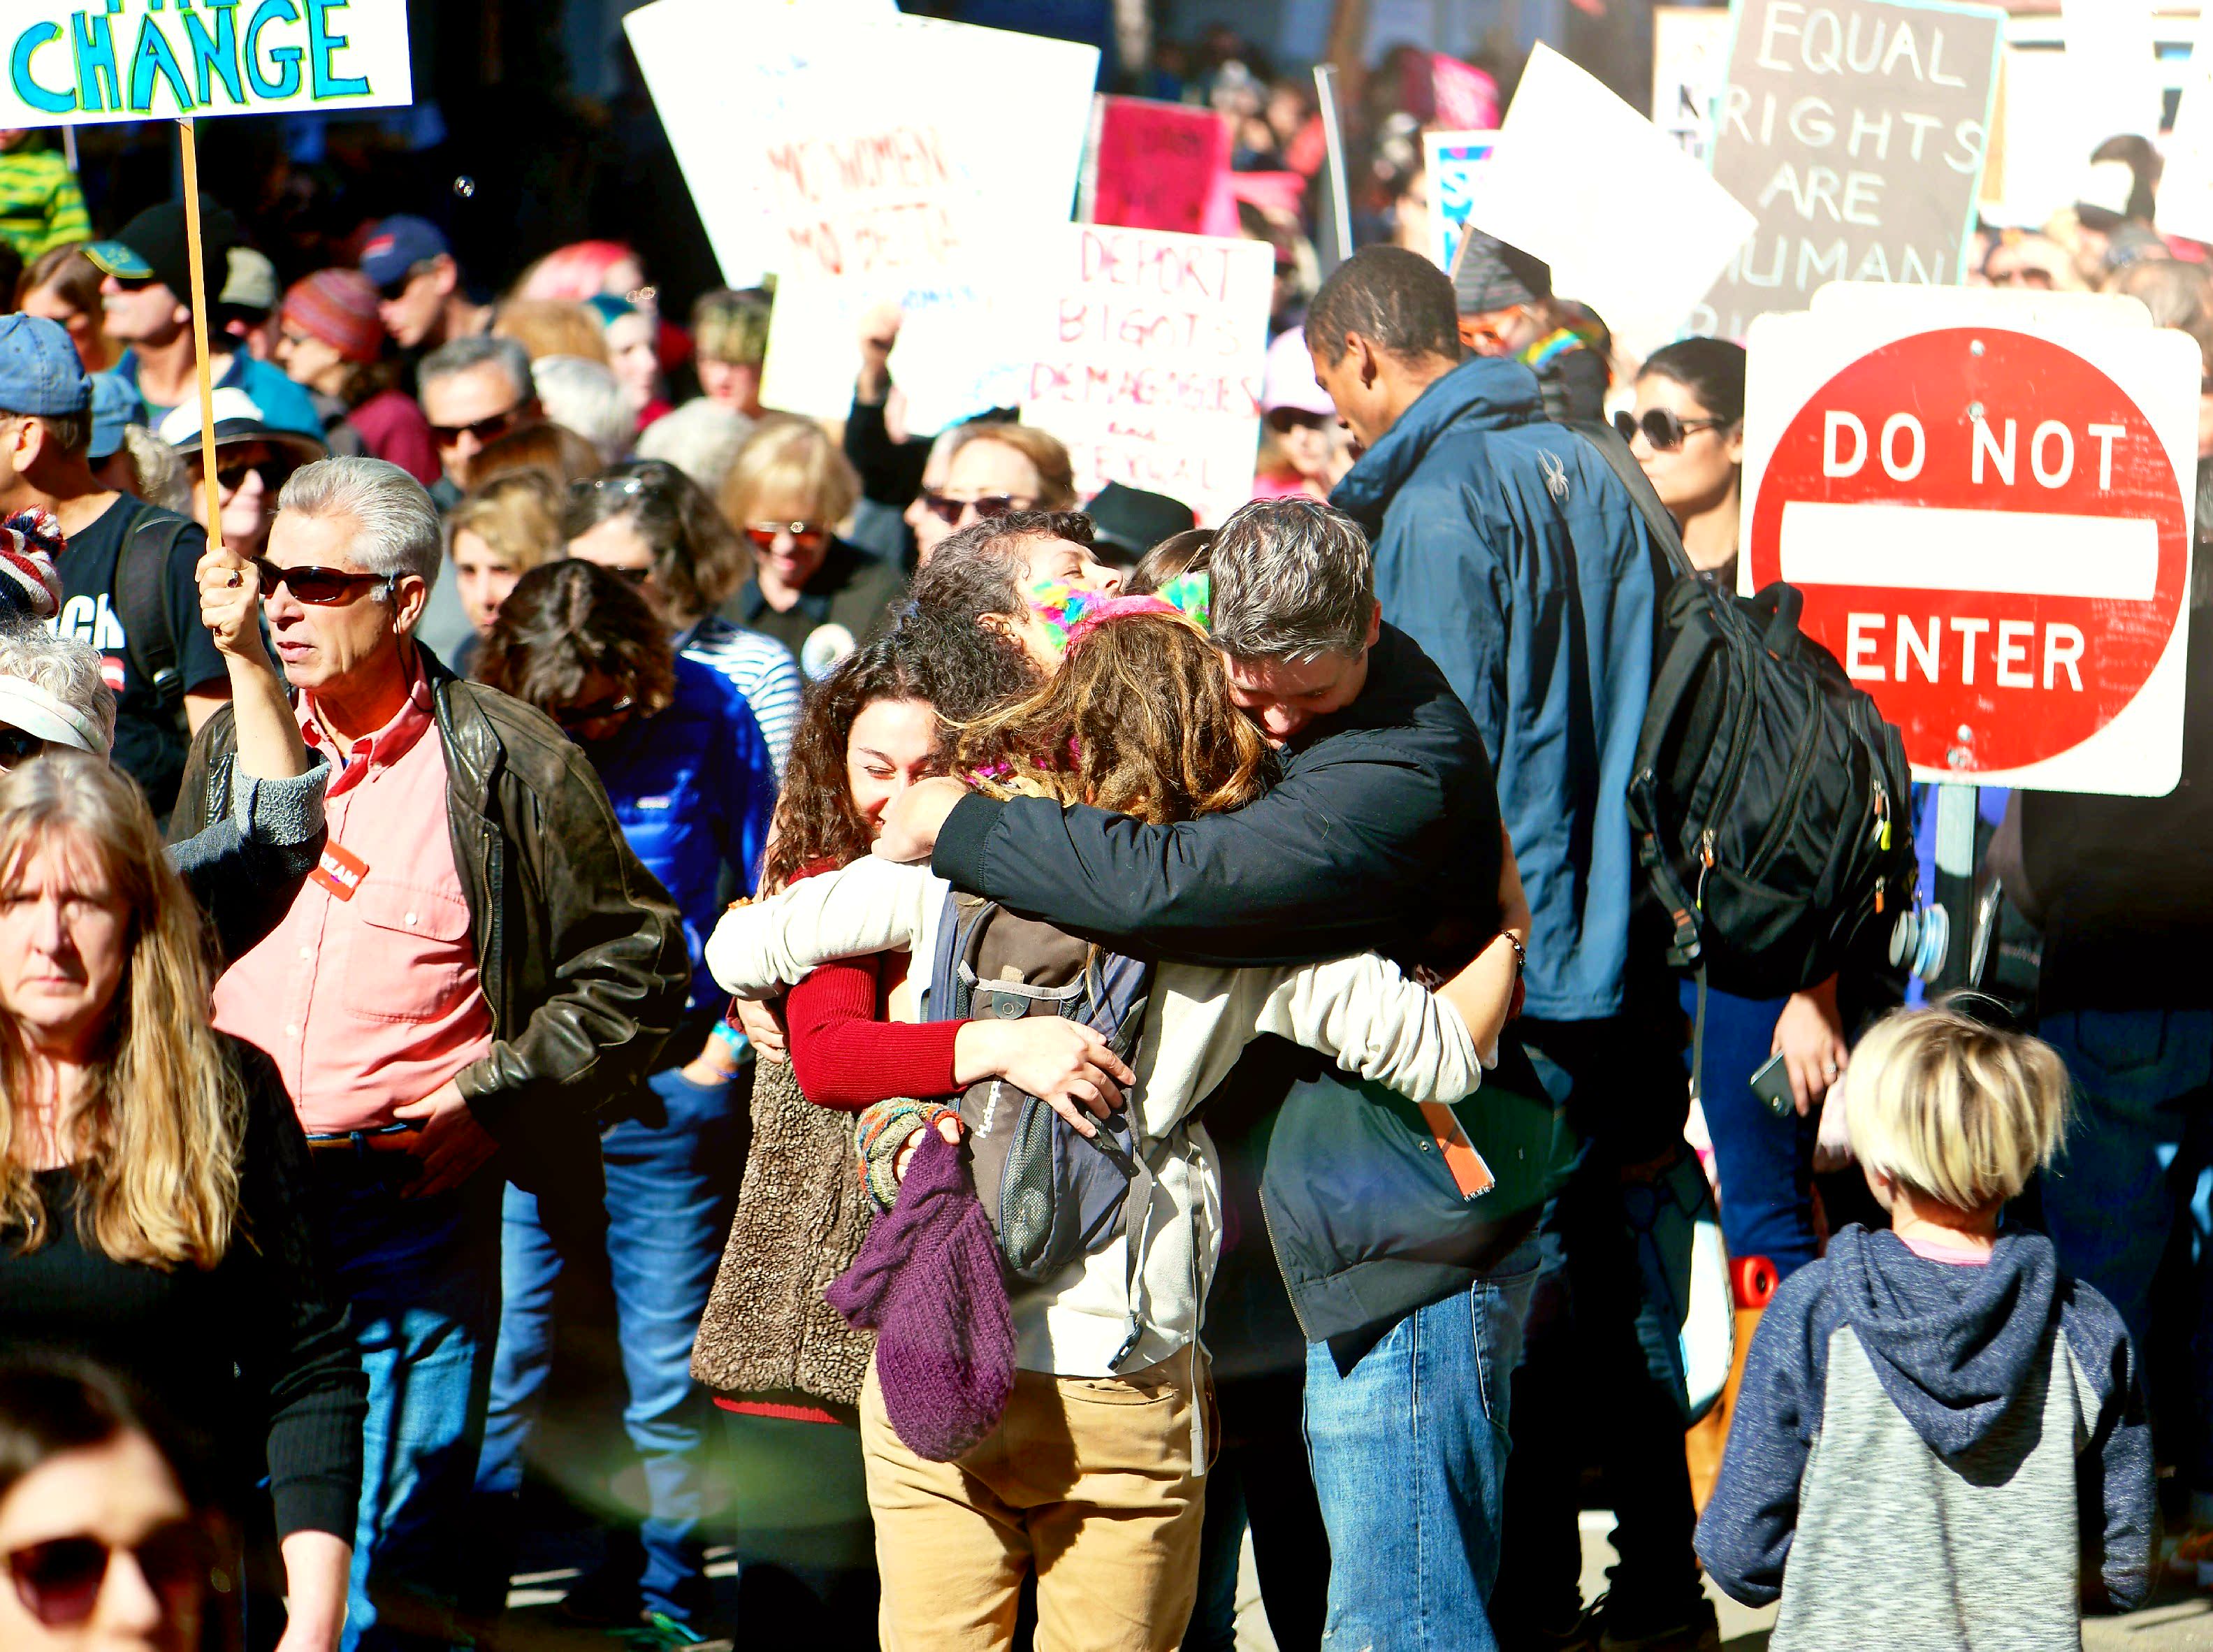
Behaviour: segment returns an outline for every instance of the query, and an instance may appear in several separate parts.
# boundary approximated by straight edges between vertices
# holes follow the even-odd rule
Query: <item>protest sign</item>
[[[1474,169],[1489,158],[1497,135],[1491,131],[1427,131],[1424,138],[1430,200],[1430,254],[1442,268],[1449,272],[1472,200],[1468,182]]]
[[[1713,177],[1759,215],[1759,226],[1716,283],[1697,320],[1697,331],[1740,338],[1760,314],[1804,310],[1814,289],[1832,279],[1956,284],[1982,174],[2005,14],[1993,8],[1905,0],[1743,0],[1716,124]]]
[[[1089,225],[1070,225],[1046,231],[1053,248],[1037,272],[1030,332],[1034,345],[1021,403],[1023,420],[1058,436],[1071,451],[1078,491],[1087,497],[1112,480],[1167,495],[1193,507],[1202,525],[1214,525],[1251,497],[1273,277],[1271,250],[1265,243]]]
[[[1466,131],[1490,130],[1498,119],[1498,93],[1496,81],[1486,72],[1454,58],[1434,53],[1430,56],[1432,101],[1436,119],[1445,128]]]
[[[1558,296],[1586,303],[1602,317],[1624,350],[1640,357],[1684,332],[1685,320],[1756,221],[1668,136],[1562,55],[1540,44],[1531,55],[1490,159],[1470,175],[1468,223],[1548,262]]]
[[[156,0],[17,0],[0,9],[0,40],[9,70],[0,98],[0,124],[20,128],[145,119],[405,106],[412,101],[405,0],[265,0],[250,9],[235,0],[194,8],[181,0],[173,9]]]
[[[1692,155],[1703,162],[1711,155],[1713,107],[1726,80],[1730,40],[1730,13],[1712,7],[1661,6],[1655,9],[1653,21],[1654,83],[1652,119]]]
[[[1011,399],[1020,378],[1011,344],[991,319],[1006,271],[998,240],[1010,230],[1066,222],[1073,204],[1099,58],[1095,47],[889,12],[851,0],[789,9],[759,0],[659,0],[625,19],[642,68],[729,282],[757,281],[765,269],[780,275],[761,393],[771,405],[818,418],[846,412],[862,318],[881,304],[898,305],[905,316],[893,366],[913,430],[924,432]],[[990,84],[991,97],[947,97],[945,87]]]
[[[1802,625],[1901,728],[1917,778],[2054,790],[2163,795],[2179,777],[2195,471],[2198,351],[2185,334],[2151,327],[2140,306],[2104,296],[1947,290],[1848,301],[1832,287],[1809,314],[1764,316],[1750,332],[1746,431],[1745,592],[1784,579],[1804,595]]]
[[[1238,223],[1230,181],[1234,133],[1228,122],[1211,109],[1131,97],[1106,96],[1098,100],[1085,171],[1082,216],[1094,223],[1182,233],[1235,236]]]

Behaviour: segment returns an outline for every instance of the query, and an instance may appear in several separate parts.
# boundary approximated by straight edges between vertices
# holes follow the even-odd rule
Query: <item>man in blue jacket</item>
[[[1517,359],[1463,359],[1452,282],[1418,254],[1378,246],[1342,264],[1316,296],[1304,328],[1318,378],[1364,452],[1331,497],[1373,539],[1381,613],[1435,660],[1470,713],[1494,764],[1500,808],[1533,911],[1523,1041],[1583,1143],[1579,1167],[1544,1224],[1548,1271],[1533,1306],[1524,1369],[1513,1386],[1505,1558],[1492,1611],[1504,1645],[1582,1645],[1602,1629],[1607,1648],[1698,1648],[1713,1635],[1713,1618],[1698,1589],[1679,1400],[1668,1363],[1677,1330],[1644,1289],[1631,1213],[1649,1227],[1658,1179],[1680,1159],[1687,1101],[1680,1062],[1681,1019],[1656,943],[1631,948],[1631,909],[1637,878],[1625,800],[1653,669],[1661,563],[1636,505],[1600,453],[1570,429],[1547,422],[1537,377]],[[1577,1451],[1594,1433],[1618,1519],[1616,1567],[1603,1623],[1578,1626]]]

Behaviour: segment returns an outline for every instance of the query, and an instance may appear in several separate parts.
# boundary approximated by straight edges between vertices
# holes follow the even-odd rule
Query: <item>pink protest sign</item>
[[[1085,216],[1097,223],[1187,234],[1236,235],[1235,198],[1229,187],[1233,134],[1228,123],[1211,110],[1143,99],[1111,96],[1100,99],[1087,179]]]

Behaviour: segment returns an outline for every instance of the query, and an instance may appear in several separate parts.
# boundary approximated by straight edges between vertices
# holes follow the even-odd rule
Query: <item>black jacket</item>
[[[932,869],[953,883],[1123,951],[1224,966],[1318,962],[1368,948],[1450,973],[1497,930],[1501,828],[1490,762],[1470,717],[1442,675],[1411,638],[1387,625],[1370,655],[1368,685],[1351,707],[1316,722],[1267,795],[1245,809],[1163,827],[1039,799],[965,799],[946,820]],[[1417,1110],[1375,1088],[1354,1086],[1326,1065],[1290,1058],[1277,1040],[1259,1040],[1207,1105],[1210,1133],[1233,1136],[1245,1115],[1269,1131],[1260,1195],[1275,1256],[1308,1338],[1359,1338],[1471,1283],[1528,1228],[1564,1144],[1555,1110],[1510,1039],[1500,1067],[1460,1108],[1463,1123],[1500,1178],[1500,1186],[1472,1203],[1460,1198]]]
[[[486,686],[458,680],[423,651],[449,777],[448,812],[452,845],[467,900],[480,983],[492,1014],[492,1047],[455,1076],[458,1088],[480,1123],[510,1151],[510,1174],[527,1186],[549,1135],[570,1138],[599,1109],[643,1084],[683,1013],[692,970],[675,905],[631,851],[595,774],[582,751],[540,712]],[[186,838],[225,812],[236,735],[231,707],[223,707],[204,726],[195,743],[170,829],[174,838]]]

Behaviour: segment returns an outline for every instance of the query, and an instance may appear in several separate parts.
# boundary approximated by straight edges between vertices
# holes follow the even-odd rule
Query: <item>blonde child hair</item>
[[[1992,1028],[1951,1009],[1936,1008],[1894,1012],[1865,1034],[1854,1052],[1845,1085],[1846,1122],[1855,1157],[1866,1170],[1887,1176],[1917,1198],[1963,1211],[1982,1211],[2018,1195],[2033,1171],[2051,1162],[2064,1138],[2069,1111],[2070,1083],[2062,1059],[2051,1047],[2034,1037]]]

